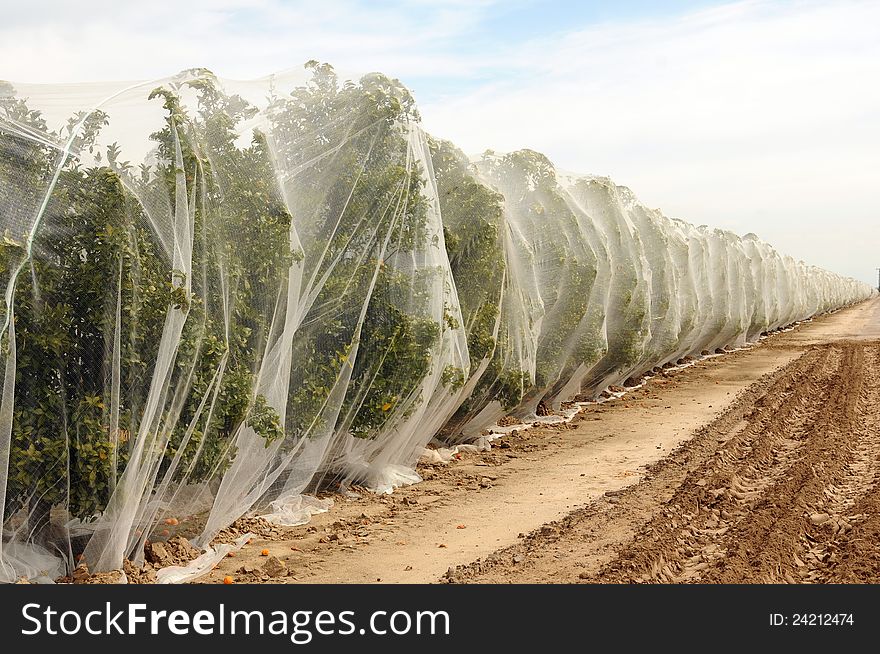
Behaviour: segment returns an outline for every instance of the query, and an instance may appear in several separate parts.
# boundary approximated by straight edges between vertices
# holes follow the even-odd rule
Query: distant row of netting
[[[564,178],[540,155],[526,151],[469,163],[453,146],[425,138],[411,95],[398,82],[376,74],[341,84],[330,67],[311,62],[305,75],[288,74],[253,82],[223,82],[202,69],[157,82],[120,87],[0,88],[0,273],[3,281],[0,428],[0,578],[54,576],[70,570],[82,554],[92,570],[116,569],[125,558],[141,563],[144,543],[182,533],[203,546],[237,518],[319,488],[355,481],[382,491],[410,479],[418,454],[436,433],[451,440],[472,436],[501,416],[600,392],[605,386],[688,355],[746,342],[771,329],[865,298],[869,287],[783,258],[761,241],[672,221],[639,205],[628,191],[603,180]]]
[[[560,174],[544,155],[527,150],[501,155],[489,151],[472,163],[449,142],[431,141],[433,163],[440,199],[446,245],[468,338],[471,371],[461,407],[443,429],[447,438],[472,437],[504,415],[533,416],[540,403],[557,411],[564,401],[594,399],[606,388],[670,363],[743,345],[783,326],[863,300],[874,292],[869,285],[825,271],[780,254],[753,234],[745,236],[671,219],[642,205],[628,188],[615,185],[610,179]]]

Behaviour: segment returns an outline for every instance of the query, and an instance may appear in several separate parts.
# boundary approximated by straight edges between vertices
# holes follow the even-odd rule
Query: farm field
[[[790,326],[876,297],[874,286],[786,255],[756,235],[690,223],[642,203],[631,189],[605,176],[568,172],[534,149],[471,155],[423,128],[415,98],[401,81],[376,72],[346,80],[329,64],[310,60],[301,69],[250,81],[225,79],[201,67],[149,82],[99,84],[78,96],[50,86],[0,82],[0,273],[6,284],[0,315],[0,364],[4,369],[0,413],[0,581],[196,581],[253,535],[277,538],[329,506],[375,495],[367,504],[395,513],[410,494],[442,498],[426,515],[431,524],[389,537],[387,554],[393,563],[407,546],[419,555],[401,566],[402,581],[423,573],[431,579],[513,543],[512,539],[639,478],[641,469],[684,442],[749,384],[791,362],[803,351],[770,347],[720,360]],[[333,533],[305,532],[351,556],[330,568],[338,580],[389,579],[377,561],[361,563],[358,543],[369,542],[373,517],[359,507]],[[288,580],[287,561],[263,547],[272,564],[235,567],[246,575]],[[831,350],[824,364],[829,375],[840,357]],[[511,433],[489,447],[489,433]],[[732,373],[699,379],[729,365]],[[524,436],[526,423],[546,426]],[[466,455],[446,468],[450,453]],[[659,396],[680,387],[679,399]]]
[[[540,651],[550,644],[625,637],[630,649],[651,651],[673,638],[676,646],[724,642],[727,649],[848,650],[877,640],[880,579],[880,268],[877,182],[880,140],[880,63],[880,1],[682,0],[672,2],[271,0],[74,4],[50,0],[0,10],[0,382],[0,635],[10,649],[49,651],[88,639],[90,654],[122,648],[346,651]]]
[[[490,451],[467,453],[447,465],[419,466],[424,481],[386,495],[344,499],[306,525],[259,536],[232,558],[225,559],[203,581],[307,582],[472,583],[871,582],[880,572],[877,472],[880,467],[880,300],[874,299],[772,336],[755,347],[703,360],[688,368],[655,377],[617,400],[585,407],[568,425],[532,428],[494,440]],[[263,550],[284,563],[281,575],[265,574]]]

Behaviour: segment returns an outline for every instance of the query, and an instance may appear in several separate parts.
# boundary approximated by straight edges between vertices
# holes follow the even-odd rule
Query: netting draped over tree
[[[575,398],[594,398],[605,388],[682,358],[744,344],[781,326],[867,298],[871,287],[781,256],[761,240],[668,219],[607,179],[561,174],[544,155],[527,150],[470,160],[451,144],[425,135],[412,96],[399,82],[378,74],[343,82],[329,66],[310,62],[305,70],[252,82],[224,81],[199,68],[150,84],[31,87],[0,82],[0,272],[4,293],[0,314],[0,517],[0,580],[58,577],[83,556],[92,571],[118,568],[124,559],[140,563],[145,541],[181,532],[203,547],[233,520],[324,487],[356,482],[381,492],[414,480],[416,459],[434,436],[450,441],[472,438],[506,414],[528,416]]]

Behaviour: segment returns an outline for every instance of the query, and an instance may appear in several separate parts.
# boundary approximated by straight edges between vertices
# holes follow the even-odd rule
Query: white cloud
[[[692,222],[723,226],[743,234],[752,230],[785,251],[810,262],[871,281],[880,259],[880,184],[880,4],[873,2],[798,3],[744,2],[683,17],[632,24],[607,24],[520,46],[507,54],[508,79],[460,97],[422,105],[427,127],[474,152],[490,147],[501,151],[526,147],[543,151],[565,169],[609,175],[632,188],[646,203]]]
[[[428,69],[449,71],[451,58],[443,50],[450,39],[477,26],[496,0],[423,2],[412,0],[373,4],[347,0],[154,0],[148,3],[92,0],[84,11],[81,5],[60,0],[39,0],[27,3],[16,3],[0,9],[0,77],[14,81],[47,82],[98,81],[163,77],[188,67],[205,66],[228,78],[253,78],[296,66],[314,57],[353,70],[385,68],[398,75],[420,73]]]

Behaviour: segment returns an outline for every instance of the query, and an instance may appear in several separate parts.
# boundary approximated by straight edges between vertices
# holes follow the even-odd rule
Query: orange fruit
[[[261,555],[264,556],[269,556],[269,551],[268,549],[264,549],[261,551]]]
[[[234,579],[230,576],[226,576],[225,578],[224,576],[223,583],[226,585],[230,585],[235,583]]]

